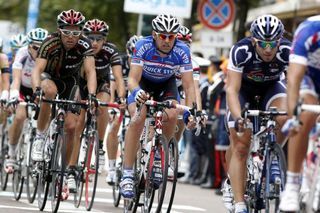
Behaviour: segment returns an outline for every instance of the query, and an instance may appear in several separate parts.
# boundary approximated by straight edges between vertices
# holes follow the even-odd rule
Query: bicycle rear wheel
[[[24,145],[22,141],[19,141],[18,147],[17,150],[17,156],[16,158],[17,162],[17,166],[14,171],[12,181],[13,179],[12,184],[15,201],[16,199],[17,201],[21,198],[21,194],[23,189],[23,186],[25,178],[22,173],[23,165],[22,165],[24,157]],[[23,135],[22,138],[23,140]]]
[[[35,129],[34,128],[30,134],[29,138],[30,139],[25,142],[28,146],[26,158],[26,186],[27,198],[29,202],[29,203],[33,203],[35,199],[37,192],[38,179],[36,173],[36,163],[31,159],[31,155],[32,147],[35,131]]]
[[[99,145],[98,136],[96,131],[90,131],[89,129],[89,136],[86,137],[88,146],[86,157],[85,166],[84,178],[85,180],[85,206],[88,212],[89,211],[90,211],[93,205],[96,189],[98,179],[99,159]]]
[[[169,159],[169,148],[167,139],[163,136],[160,136],[159,139],[157,147],[151,149],[150,156],[147,169],[148,169],[147,174],[145,186],[144,197],[144,212],[150,212],[152,208],[154,199],[156,199],[157,203],[156,209],[155,211],[156,213],[160,213],[164,199],[167,184]],[[162,179],[159,185],[158,187],[154,182],[153,177],[153,164],[155,155],[155,151],[157,148],[160,152],[161,162]]]
[[[116,172],[115,177],[115,181],[113,186],[112,187],[113,203],[115,207],[118,207],[120,202],[121,196],[120,190],[120,186],[119,186],[121,181],[122,175],[122,171],[123,153],[123,145],[124,141],[121,141],[121,139],[119,136],[119,142],[118,151],[120,154],[119,158],[117,160]]]
[[[85,167],[86,154],[87,146],[86,140],[83,134],[81,136],[81,140],[79,153],[77,165],[76,181],[76,185],[77,191],[78,192],[74,193],[74,205],[77,209],[80,206],[83,193],[83,187],[85,183],[84,173]]]
[[[59,134],[55,134],[54,143],[54,147],[51,159],[51,169],[52,177],[50,193],[51,195],[51,204],[52,212],[57,212],[59,208],[60,203],[62,196],[62,191],[64,184],[64,179],[66,163],[66,144],[65,136],[63,136]]]
[[[177,141],[173,138],[169,141],[168,147],[169,145],[168,152],[169,150],[168,171],[168,175],[167,182],[166,191],[164,199],[164,203],[168,203],[167,212],[168,213],[172,210],[171,209],[174,199],[176,187],[178,172],[178,166],[179,156],[178,145]]]
[[[50,184],[51,180],[51,176],[49,173],[49,164],[44,162],[37,162],[37,169],[40,170],[37,175],[38,182],[37,189],[37,195],[38,207],[40,211],[44,211],[43,210],[45,207],[49,191]]]
[[[3,132],[1,140],[1,147],[0,170],[0,180],[1,188],[4,192],[6,190],[8,179],[9,174],[5,172],[4,168],[4,164],[8,151],[8,138],[7,131],[2,130]],[[3,128],[5,128],[4,126]]]

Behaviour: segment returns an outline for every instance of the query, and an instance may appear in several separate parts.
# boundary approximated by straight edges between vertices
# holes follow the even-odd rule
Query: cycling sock
[[[124,177],[129,177],[127,176],[132,177],[134,176],[134,170],[132,169],[124,169],[123,174]]]
[[[116,164],[116,159],[111,159],[113,160],[109,159],[109,170],[115,170]]]
[[[16,155],[16,150],[17,144],[8,144],[9,148],[8,155],[11,157],[9,158],[14,158]]]
[[[300,186],[301,182],[301,175],[300,173],[296,173],[288,171],[287,172],[287,186],[288,184],[292,185],[296,185]]]
[[[235,213],[240,212],[247,209],[245,202],[239,202],[235,203]]]

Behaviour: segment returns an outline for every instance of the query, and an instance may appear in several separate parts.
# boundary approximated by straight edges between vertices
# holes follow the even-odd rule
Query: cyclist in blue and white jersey
[[[13,80],[10,91],[9,101],[18,101],[19,99],[24,100],[27,96],[31,97],[33,93],[31,82],[31,72],[35,64],[35,59],[37,56],[39,47],[48,34],[47,30],[40,28],[35,28],[27,34],[28,41],[28,45],[21,48],[17,51],[14,62],[12,66],[13,72]],[[16,107],[14,119],[9,129],[9,149],[8,151],[9,157],[6,161],[5,166],[6,172],[12,173],[14,169],[16,156],[16,148],[21,133],[23,128],[24,121],[26,118],[27,114],[25,106],[20,106],[20,105]]]
[[[226,89],[227,104],[228,108],[227,118],[231,145],[226,155],[228,168],[229,179],[224,183],[223,194],[223,202],[230,212],[235,209],[236,213],[243,213],[247,212],[246,205],[244,200],[246,169],[246,163],[250,146],[251,129],[246,127],[245,123],[247,123],[242,116],[241,112],[246,102],[250,102],[250,108],[257,107],[258,109],[265,110],[272,106],[277,107],[278,110],[286,110],[286,89],[285,82],[281,81],[287,68],[289,58],[290,42],[282,37],[284,32],[284,27],[281,21],[276,17],[272,15],[262,15],[255,19],[251,25],[251,30],[252,36],[241,40],[234,45],[230,52],[228,67],[228,73]],[[277,121],[281,127],[286,119],[285,115],[277,118]],[[277,133],[277,138],[279,142],[283,140],[283,135]],[[260,96],[259,104],[256,104],[255,96]],[[243,136],[238,136],[238,131],[244,131]],[[230,189],[229,181],[231,182],[232,190]],[[233,207],[233,200],[235,204]]]
[[[151,92],[153,97],[156,101],[172,100],[176,102],[180,100],[176,84],[175,73],[180,69],[183,87],[186,93],[186,105],[192,107],[195,102],[195,96],[194,83],[192,75],[192,69],[191,58],[189,48],[183,42],[176,40],[177,34],[180,28],[180,24],[176,18],[171,15],[165,15],[161,14],[152,20],[153,35],[145,37],[137,42],[135,51],[132,58],[128,82],[128,86],[131,93],[128,98],[129,112],[132,117],[136,109],[136,103],[143,104],[149,97]],[[134,174],[133,165],[135,160],[140,136],[142,132],[146,115],[146,108],[144,105],[138,119],[131,120],[130,124],[126,133],[125,142],[124,165],[123,178],[120,184],[122,196],[126,199],[132,199],[134,196]],[[178,112],[173,109],[166,110],[163,126],[163,132],[168,140],[173,137],[177,121]],[[184,120],[188,128],[194,128],[195,123],[193,118],[187,110],[184,114]]]
[[[110,126],[107,137],[106,146],[107,144],[108,164],[108,170],[107,174],[106,181],[109,185],[113,185],[115,180],[116,166],[116,160],[118,148],[119,141],[118,140],[118,134],[120,127],[121,123],[119,120],[119,116],[113,115],[110,120]],[[143,37],[142,36],[132,35],[126,44],[126,54],[120,55],[120,59],[122,68],[122,73],[125,84],[127,89],[128,82],[128,78],[130,70],[130,61],[134,51],[136,42]],[[116,89],[116,85],[114,77],[112,73],[110,73],[110,92],[111,97],[110,101],[112,102],[117,99],[118,95],[118,91]]]
[[[288,116],[292,116],[299,97],[303,98],[303,102],[307,104],[319,104],[320,84],[320,15],[309,18],[300,24],[295,33],[290,55],[288,73],[287,72],[288,84],[287,92],[288,112]],[[299,118],[303,125],[297,130],[296,128],[292,128],[290,132],[290,142],[288,145],[288,164],[287,179],[285,189],[281,197],[280,208],[283,211],[295,212],[299,210],[299,194],[301,179],[302,163],[306,154],[308,146],[308,136],[310,131],[314,125],[318,114],[307,112],[302,112]],[[293,119],[289,119],[287,122],[288,126],[291,126]]]

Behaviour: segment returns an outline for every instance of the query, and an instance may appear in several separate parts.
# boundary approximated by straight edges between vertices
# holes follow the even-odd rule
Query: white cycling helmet
[[[152,26],[153,30],[159,33],[172,33],[176,34],[178,33],[180,28],[180,24],[177,19],[177,18],[171,15],[164,14],[160,14],[162,15],[159,15],[155,18],[152,21]]]
[[[281,21],[276,17],[268,14],[269,15],[262,15],[255,19],[251,25],[250,32],[251,32],[253,37],[260,40],[277,40],[281,38],[284,32],[284,27]]]
[[[10,42],[10,45],[12,49],[17,49],[22,47],[28,44],[27,36],[26,36],[23,34],[18,34],[14,36],[13,36]]]
[[[32,29],[27,35],[29,44],[30,43],[41,43],[48,35],[48,31],[42,28],[36,28],[34,29]]]
[[[191,43],[192,41],[192,34],[190,30],[186,27],[185,26],[181,26],[178,34],[177,35],[177,39],[183,41],[188,42],[186,43]]]
[[[139,39],[140,41],[140,39],[144,37],[142,36],[133,35],[133,37],[132,35],[128,41],[127,40],[126,46],[126,50],[128,55],[132,55],[135,47],[135,45]]]

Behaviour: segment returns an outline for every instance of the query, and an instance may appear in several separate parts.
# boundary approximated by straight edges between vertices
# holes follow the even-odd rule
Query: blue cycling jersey
[[[290,57],[290,63],[295,63],[304,65],[308,67],[307,74],[313,81],[316,87],[318,92],[320,92],[320,33],[320,15],[314,16],[309,18],[300,24],[295,33],[292,47]]]
[[[190,51],[187,45],[182,42],[177,40],[171,52],[165,57],[161,57],[157,50],[155,42],[152,36],[148,36],[141,39],[136,43],[134,53],[132,57],[131,64],[142,66],[143,68],[142,76],[152,82],[157,83],[165,82],[177,72],[193,72]]]

